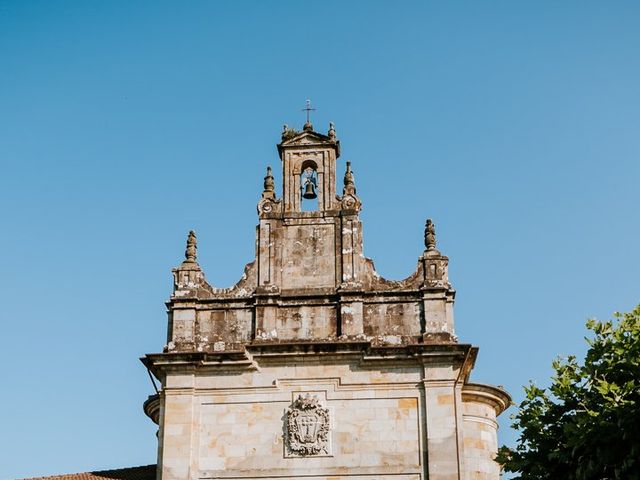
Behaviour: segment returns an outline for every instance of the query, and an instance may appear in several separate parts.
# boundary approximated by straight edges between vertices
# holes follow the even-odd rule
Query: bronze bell
[[[303,198],[308,199],[313,199],[317,198],[317,195],[315,191],[315,187],[312,181],[308,180],[305,185],[305,190],[303,194]]]

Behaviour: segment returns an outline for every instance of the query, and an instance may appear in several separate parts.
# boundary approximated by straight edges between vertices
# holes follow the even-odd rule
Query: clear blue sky
[[[155,428],[140,408],[152,388],[138,356],[163,349],[166,332],[165,305],[171,289],[171,268],[181,262],[187,230],[198,232],[200,260],[210,282],[220,287],[234,284],[254,254],[255,209],[267,164],[279,167],[276,148],[283,123],[302,127],[304,99],[311,98],[318,109],[312,120],[319,131],[334,121],[344,150],[339,169],[351,159],[363,205],[365,250],[386,278],[403,278],[412,271],[421,252],[424,220],[431,216],[437,224],[440,249],[451,258],[450,276],[457,291],[456,324],[460,339],[481,347],[473,379],[506,386],[518,401],[529,378],[545,386],[556,354],[583,353],[586,317],[608,318],[613,311],[630,309],[639,302],[640,46],[640,5],[637,1],[337,2],[0,1],[0,290],[2,335],[0,353],[0,479],[155,463]],[[515,437],[504,414],[499,438],[511,444]]]

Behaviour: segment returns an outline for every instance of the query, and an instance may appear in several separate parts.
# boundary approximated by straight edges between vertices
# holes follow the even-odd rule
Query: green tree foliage
[[[640,480],[640,305],[631,312],[615,315],[616,320],[603,322],[589,320],[586,325],[593,333],[593,338],[587,340],[589,347],[582,365],[573,356],[553,362],[554,375],[549,389],[541,389],[530,383],[525,389],[526,396],[513,418],[513,426],[521,432],[515,449],[501,447],[497,459],[506,472],[517,473],[515,478],[525,480],[541,479],[566,480]]]

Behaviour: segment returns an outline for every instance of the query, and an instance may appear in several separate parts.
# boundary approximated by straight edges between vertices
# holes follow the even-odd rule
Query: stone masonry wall
[[[394,478],[421,479],[425,457],[425,415],[423,394],[420,388],[421,378],[420,368],[354,371],[354,364],[325,364],[301,362],[294,365],[261,364],[259,372],[220,376],[186,375],[168,377],[164,392],[165,423],[162,430],[163,456],[162,475],[164,480],[192,478],[291,478],[312,472],[319,479],[374,478],[379,479]],[[329,410],[331,423],[327,451],[318,456],[306,457],[291,455],[287,452],[284,417],[298,394],[312,394]]]

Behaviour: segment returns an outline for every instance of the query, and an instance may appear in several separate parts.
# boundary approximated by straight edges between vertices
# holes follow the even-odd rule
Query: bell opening
[[[303,171],[300,178],[301,198],[301,211],[316,211],[318,208],[318,177],[317,172],[314,166],[308,165]]]

